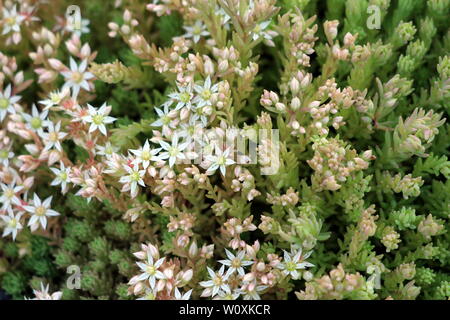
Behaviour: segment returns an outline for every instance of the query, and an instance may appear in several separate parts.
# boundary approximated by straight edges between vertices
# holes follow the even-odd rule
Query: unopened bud
[[[291,102],[291,106],[292,110],[296,111],[297,110],[300,108],[301,102],[299,98],[298,97],[294,97]]]

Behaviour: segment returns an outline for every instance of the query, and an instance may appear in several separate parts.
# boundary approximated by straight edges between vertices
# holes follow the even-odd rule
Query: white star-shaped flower
[[[202,144],[204,143],[202,137],[205,133],[205,125],[200,121],[191,116],[188,123],[182,123],[179,130],[177,132],[179,136],[180,137],[188,139],[195,140],[197,143]]]
[[[223,264],[217,273],[207,266],[207,270],[211,280],[199,282],[201,286],[207,288],[203,290],[201,297],[205,297],[211,296],[213,297],[218,294],[219,290],[230,291],[229,285],[225,282],[228,280],[229,274],[224,274],[225,267]]]
[[[218,6],[217,7],[215,11],[217,16],[218,15],[221,19],[221,23],[227,31],[228,30],[230,29],[230,22],[231,18],[222,7]]]
[[[176,300],[189,300],[193,290],[191,289],[185,293],[183,294],[181,294],[181,293],[177,287],[175,287],[174,294],[175,301]]]
[[[136,263],[143,272],[143,273],[138,276],[137,280],[141,281],[146,280],[148,280],[151,288],[154,288],[156,284],[156,280],[159,279],[164,279],[165,277],[163,273],[159,270],[158,269],[163,263],[165,259],[164,257],[159,259],[155,262],[151,254],[151,253],[148,254],[147,263],[137,262]]]
[[[128,175],[122,176],[119,181],[129,186],[129,190],[131,190],[131,195],[133,199],[137,195],[138,189],[138,184],[145,188],[145,182],[144,184],[143,178],[145,174],[145,170],[139,170],[139,167],[134,165],[132,167],[129,165],[123,165],[124,169],[127,171]]]
[[[171,113],[173,113],[173,111],[169,109],[169,105],[170,106],[172,102],[168,101],[161,106],[161,108],[157,108],[157,107],[154,108],[159,118],[151,124],[151,126],[156,127],[169,127],[174,128],[175,126],[173,123],[173,117],[171,117]]]
[[[35,104],[33,104],[32,107],[32,114],[24,113],[22,115],[26,122],[27,122],[26,127],[33,131],[39,133],[37,134],[42,135],[44,127],[46,127],[49,125],[50,121],[47,120],[48,112],[48,110],[45,110],[41,113],[40,114]]]
[[[212,85],[210,77],[208,76],[205,81],[203,85],[204,86],[198,85],[194,85],[194,89],[197,94],[198,95],[194,98],[193,103],[198,107],[202,107],[208,105],[212,105],[211,99],[213,95],[213,94],[217,93],[218,89],[218,84],[216,84]]]
[[[33,290],[34,295],[35,293],[35,298],[31,299],[34,300],[60,300],[62,296],[62,292],[60,291],[55,292],[51,294],[49,292],[49,287],[48,283],[46,287],[44,287],[42,281],[40,285],[41,286],[41,290]]]
[[[240,295],[240,294],[239,290],[230,291],[232,290],[229,288],[226,290],[220,290],[217,295],[212,299],[215,300],[237,300],[237,299]]]
[[[269,20],[260,23],[256,25],[253,31],[252,39],[255,41],[259,39],[261,37],[265,39],[266,40],[271,40],[272,38],[272,36],[266,31],[265,31],[270,24],[272,22]]]
[[[55,106],[60,106],[60,104],[70,93],[70,88],[66,88],[60,91],[57,90],[50,93],[47,99],[39,101],[39,103],[45,106],[43,110],[47,110]]]
[[[161,148],[151,150],[150,145],[148,140],[147,139],[144,145],[144,146],[138,149],[135,150],[133,149],[129,151],[134,154],[136,157],[133,162],[134,165],[137,165],[142,164],[143,169],[147,169],[150,163],[150,161],[159,161],[160,159],[156,156],[161,149]]]
[[[48,132],[44,132],[40,135],[43,139],[45,144],[44,151],[47,151],[53,148],[53,147],[57,149],[57,150],[61,152],[62,151],[62,147],[61,142],[67,135],[67,133],[61,132],[60,133],[61,127],[61,122],[60,121],[55,125],[54,126],[53,122],[49,122],[48,125]]]
[[[11,85],[8,85],[4,91],[0,93],[0,121],[3,121],[6,116],[7,113],[15,114],[16,112],[14,105],[16,103],[20,100],[21,96],[11,96]]]
[[[101,145],[96,146],[97,154],[98,155],[104,156],[108,158],[108,157],[113,156],[111,155],[119,150],[120,149],[110,144],[112,143],[108,141],[104,146],[99,146]]]
[[[187,147],[189,143],[187,142],[186,142],[179,144],[179,138],[177,134],[178,133],[175,133],[172,138],[171,145],[166,142],[161,140],[159,142],[161,146],[166,152],[161,153],[158,157],[161,160],[169,159],[169,166],[172,167],[178,159],[184,160],[186,157],[183,151]]]
[[[248,283],[244,284],[244,286],[238,290],[241,295],[243,295],[243,299],[246,300],[261,300],[260,293],[269,287],[265,285],[257,285],[256,282],[251,282],[253,283]]]
[[[193,38],[193,40],[196,44],[199,41],[202,36],[207,36],[211,34],[206,30],[206,25],[201,22],[200,20],[196,20],[195,24],[192,26],[184,26],[182,27],[186,30],[186,34],[183,36],[186,38]]]
[[[64,84],[62,90],[70,88],[72,91],[73,97],[77,97],[81,88],[87,91],[90,91],[90,88],[88,80],[94,78],[94,75],[86,70],[87,68],[87,60],[83,60],[78,67],[78,65],[72,57],[70,59],[70,70],[61,72],[61,73],[66,79]]]
[[[229,158],[230,156],[230,148],[228,148],[224,151],[222,153],[222,151],[219,147],[215,147],[215,154],[206,156],[205,159],[211,163],[210,167],[207,170],[207,174],[212,174],[219,168],[223,176],[225,176],[226,170],[226,166],[230,165],[235,164],[235,161]]]
[[[219,260],[220,263],[230,268],[226,272],[230,275],[237,271],[239,275],[244,276],[245,272],[244,267],[248,266],[253,264],[253,261],[244,260],[245,256],[245,251],[239,251],[237,255],[232,254],[229,250],[225,249],[226,254],[228,258],[228,260]]]
[[[70,179],[69,176],[71,171],[70,167],[66,168],[65,169],[64,163],[61,162],[59,170],[58,168],[50,168],[50,170],[54,173],[56,177],[51,183],[52,187],[53,186],[61,185],[61,189],[63,194],[67,192],[68,188],[68,183],[70,183]]]
[[[52,200],[52,196],[49,197],[42,202],[38,195],[35,192],[33,199],[33,204],[28,206],[24,206],[24,209],[28,212],[32,214],[27,226],[35,226],[39,223],[45,231],[47,224],[47,217],[55,216],[59,216],[59,213],[49,208]]]
[[[91,133],[98,129],[102,134],[106,136],[107,132],[105,124],[109,124],[114,122],[117,119],[108,115],[112,107],[106,105],[105,102],[98,110],[92,106],[88,104],[89,114],[85,117],[83,119],[85,122],[90,123],[89,132]]]
[[[211,108],[210,106],[203,106],[201,107],[197,107],[193,110],[194,112],[195,113],[191,114],[190,121],[197,122],[201,122],[204,127],[206,127],[209,121],[209,117],[211,114],[212,109]],[[211,112],[206,112],[209,110]]]
[[[23,213],[19,211],[15,216],[11,208],[8,208],[8,215],[0,215],[0,217],[3,221],[5,225],[3,232],[2,237],[6,237],[10,234],[11,234],[14,241],[16,237],[18,232],[18,231],[22,229],[23,227],[21,223],[20,222],[21,217]]]
[[[25,19],[25,17],[18,13],[15,5],[14,7],[13,5],[12,9],[8,10],[4,7],[3,8],[3,28],[2,35],[5,35],[11,32],[18,33],[20,32],[20,25]]]
[[[9,160],[13,158],[14,157],[14,153],[10,151],[10,147],[4,146],[4,147],[0,149],[0,164],[6,167],[8,167],[9,164]]]
[[[65,30],[71,33],[77,34],[76,35],[80,38],[82,34],[86,34],[90,32],[89,26],[90,22],[88,19],[81,19],[78,21],[75,19],[74,23],[66,23]]]
[[[192,109],[193,107],[192,105],[194,96],[193,91],[192,85],[188,84],[190,85],[184,86],[177,86],[178,90],[179,91],[169,94],[168,97],[170,98],[175,102],[177,103],[175,110],[178,110],[184,107],[188,109]]]
[[[291,254],[284,250],[284,261],[276,266],[282,270],[283,274],[291,276],[294,280],[299,278],[300,274],[297,270],[302,270],[308,267],[314,267],[314,265],[304,260],[308,258],[311,255],[312,251],[302,256],[302,249],[300,249],[291,253]]]
[[[2,191],[0,198],[0,202],[2,205],[2,209],[7,209],[8,207],[9,209],[12,204],[19,205],[21,204],[20,198],[16,195],[25,187],[21,186],[16,186],[15,180],[8,185],[1,183],[0,182],[0,187]]]

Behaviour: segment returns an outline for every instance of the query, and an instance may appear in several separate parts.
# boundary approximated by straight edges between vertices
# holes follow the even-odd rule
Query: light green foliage
[[[74,120],[60,110],[50,112],[50,119],[58,118],[68,135],[63,142],[64,164],[80,171],[79,176],[72,172],[71,186],[66,194],[50,184],[54,176],[47,168],[60,166],[59,158],[51,164],[47,155],[39,157],[32,153],[41,138],[32,136],[27,142],[18,128],[26,125],[22,118],[1,121],[0,148],[11,141],[15,159],[8,164],[21,181],[33,173],[33,180],[20,197],[34,193],[53,197],[52,207],[61,215],[49,221],[49,228],[34,233],[26,224],[13,243],[12,238],[0,238],[0,288],[15,300],[27,297],[43,282],[62,292],[62,299],[134,299],[147,293],[130,280],[142,273],[135,260],[148,261],[148,243],[157,246],[155,255],[174,270],[191,269],[190,279],[170,279],[198,300],[204,288],[199,284],[208,277],[206,266],[219,269],[226,250],[243,251],[253,263],[245,272],[254,272],[248,279],[270,279],[259,294],[265,299],[450,299],[450,286],[450,0],[293,0],[269,1],[254,13],[251,1],[196,1],[188,11],[180,1],[168,1],[168,9],[157,13],[148,8],[149,0],[124,1],[115,8],[113,1],[83,0],[83,17],[90,19],[91,33],[81,35],[81,43],[88,43],[96,56],[90,60],[88,70],[95,75],[92,91],[83,93],[85,102],[99,107],[106,100],[116,121],[108,126],[108,134],[80,134],[84,117]],[[134,152],[146,143],[159,147],[160,140],[170,142],[166,135],[195,111],[176,110],[165,118],[164,130],[155,124],[169,98],[183,83],[204,84],[208,78],[218,91],[197,115],[206,116],[208,125],[221,134],[228,128],[279,130],[279,169],[272,175],[262,175],[261,165],[227,165],[225,173],[207,171],[207,165],[167,165],[167,159],[149,160],[135,194],[120,180],[141,164],[133,162]],[[25,39],[17,45],[9,45],[2,35],[0,52],[16,58],[18,66],[24,69],[25,79],[38,79],[40,58],[31,63],[28,54],[38,45],[37,39]],[[24,106],[36,103],[62,84],[58,70],[53,81],[34,83],[22,93]],[[300,270],[294,278],[282,268],[286,254],[299,248],[312,254],[307,258],[314,266]],[[81,289],[67,288],[69,266],[80,267]],[[197,40],[180,38],[198,19],[206,33]],[[380,7],[380,29],[368,29],[369,6]],[[57,35],[62,44],[53,57],[65,62],[72,53],[63,44],[71,38]],[[54,15],[63,16],[62,6],[42,13],[42,21],[55,21]],[[116,157],[101,157],[97,148],[110,142]],[[20,168],[29,156],[39,165],[27,171]],[[89,187],[89,178],[96,181],[88,198],[78,187]],[[10,82],[2,65],[1,91]],[[158,293],[165,299],[173,299],[173,289]],[[87,137],[93,146],[90,150],[81,141]],[[249,284],[236,275],[238,286]],[[255,34],[266,23],[263,36]],[[133,16],[127,22],[125,11]],[[117,165],[117,172],[106,173]],[[2,182],[10,177],[2,173]]]

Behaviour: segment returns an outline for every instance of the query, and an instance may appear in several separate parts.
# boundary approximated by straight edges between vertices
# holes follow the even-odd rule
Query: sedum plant
[[[450,159],[450,127],[447,121],[450,111],[450,1],[446,0],[183,0],[57,1],[5,0],[0,6],[0,225],[0,289],[11,299],[137,299],[141,300],[234,299],[405,299],[450,299]]]

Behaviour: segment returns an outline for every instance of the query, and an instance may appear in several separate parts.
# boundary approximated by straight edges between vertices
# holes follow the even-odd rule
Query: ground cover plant
[[[374,299],[441,300],[450,298],[450,124],[450,0],[146,0],[85,1],[7,0],[0,2],[0,296],[9,299],[304,299]]]

